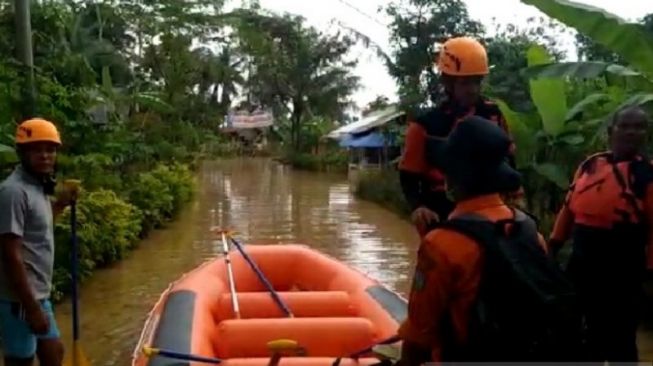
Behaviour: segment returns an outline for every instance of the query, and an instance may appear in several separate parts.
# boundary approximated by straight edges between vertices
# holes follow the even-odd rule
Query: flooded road
[[[168,284],[200,263],[219,254],[222,248],[209,233],[210,226],[230,227],[238,232],[238,238],[248,243],[305,243],[337,258],[372,276],[402,294],[407,294],[418,238],[411,225],[392,213],[372,203],[354,199],[346,178],[340,175],[323,174],[295,171],[267,159],[240,159],[220,162],[206,162],[199,173],[197,198],[185,211],[177,221],[164,230],[155,232],[124,260],[109,268],[98,271],[81,286],[81,344],[93,365],[128,365],[147,313]],[[70,348],[70,303],[66,302],[56,307],[58,322],[68,350]]]

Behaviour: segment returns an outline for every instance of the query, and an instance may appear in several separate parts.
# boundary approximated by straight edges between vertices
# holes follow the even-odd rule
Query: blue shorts
[[[47,333],[37,335],[32,332],[27,322],[21,315],[24,316],[18,303],[4,300],[0,300],[0,336],[3,348],[4,357],[23,358],[29,358],[35,355],[37,343],[37,339],[51,339],[60,338],[60,333],[56,323],[51,302],[48,299],[39,301],[48,319],[50,327]]]

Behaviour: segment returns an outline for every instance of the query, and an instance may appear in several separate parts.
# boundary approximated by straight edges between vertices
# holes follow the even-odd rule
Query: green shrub
[[[149,172],[137,174],[130,184],[129,197],[129,201],[138,207],[142,212],[144,217],[143,224],[143,234],[147,233],[151,229],[160,227],[164,222],[174,217],[177,212],[182,208],[184,203],[188,202],[192,197],[194,190],[194,179],[192,173],[187,165],[175,163],[169,166],[159,165],[153,170]]]
[[[348,170],[349,156],[347,152],[343,150],[326,153],[322,157],[322,165],[324,170],[330,171],[334,171],[345,172]]]
[[[318,156],[306,153],[294,153],[286,156],[284,160],[288,161],[293,167],[297,169],[304,170],[316,171],[320,170],[320,160]]]
[[[348,154],[344,151],[335,151],[322,154],[298,153],[288,153],[281,159],[285,162],[297,169],[313,171],[331,171],[346,172],[348,165]]]
[[[395,170],[386,169],[384,170],[361,171],[356,183],[355,192],[357,197],[377,203],[387,208],[404,216],[408,217],[410,213],[410,209],[404,197],[400,184],[398,172]]]
[[[115,163],[111,157],[104,154],[94,153],[71,157],[63,155],[58,156],[58,163],[62,177],[74,177],[81,180],[84,188],[90,191],[102,188],[116,191],[120,191],[122,187],[122,181],[120,172],[115,170]]]
[[[142,232],[141,234],[145,234],[154,228],[160,227],[164,221],[165,217],[173,212],[174,197],[171,192],[171,188],[163,181],[158,178],[150,171],[145,173],[138,173],[130,183],[129,201],[141,210],[143,215]]]
[[[156,178],[168,186],[171,195],[173,199],[172,204],[171,211],[165,213],[167,218],[172,218],[182,207],[182,206],[192,198],[194,190],[194,179],[192,173],[187,165],[184,165],[175,163],[169,166],[160,165],[150,173]]]
[[[82,193],[78,202],[77,213],[77,233],[80,252],[80,275],[82,279],[88,276],[94,268],[103,266],[114,262],[122,258],[138,241],[141,228],[142,215],[135,206],[120,199],[114,192],[102,189],[88,194]],[[70,210],[66,209],[57,220],[55,227],[55,238],[56,242],[54,284],[53,296],[56,299],[69,289],[70,275],[70,254],[71,250],[70,233]]]
[[[203,137],[204,141],[202,143],[201,150],[203,155],[213,157],[231,157],[239,155],[242,149],[241,144],[237,141],[229,139],[221,135],[216,135],[212,133],[206,133]]]

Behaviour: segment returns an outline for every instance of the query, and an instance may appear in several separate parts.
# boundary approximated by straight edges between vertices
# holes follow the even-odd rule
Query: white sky
[[[387,51],[390,50],[388,40],[389,34],[387,28],[382,25],[390,22],[384,11],[378,12],[379,8],[389,4],[391,0],[260,0],[261,7],[277,12],[287,12],[305,16],[307,23],[322,29],[327,29],[331,20],[336,19],[348,26],[368,36]],[[353,96],[356,102],[361,108],[380,94],[388,96],[392,100],[396,100],[396,85],[383,64],[373,52],[357,46],[354,55],[360,60],[355,73],[361,77],[362,88]],[[494,17],[498,23],[512,23],[518,25],[526,25],[526,18],[544,15],[535,8],[523,4],[518,0],[464,0],[473,19],[479,20],[487,26],[491,24]],[[602,8],[625,19],[634,20],[653,12],[653,0],[574,0]],[[361,14],[346,4],[350,4],[369,16]]]

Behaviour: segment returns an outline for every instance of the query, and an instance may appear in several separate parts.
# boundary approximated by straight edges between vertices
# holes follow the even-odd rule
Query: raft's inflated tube
[[[353,353],[374,343],[375,334],[372,322],[365,318],[337,318],[293,318],[271,319],[244,319],[223,321],[218,325],[218,329],[215,346],[220,358],[260,357],[269,357],[270,352],[266,343],[274,339],[291,339],[297,342],[305,350],[308,357],[324,356],[329,357],[336,357]]]
[[[356,316],[356,312],[355,308],[351,303],[350,297],[348,293],[343,291],[308,291],[306,292],[278,292],[279,296],[290,308],[296,317],[339,317]],[[238,294],[240,306],[240,314],[242,319],[261,318],[280,318],[285,316],[285,313],[281,310],[267,292],[242,292]],[[231,303],[231,295],[226,293],[221,296],[219,304],[218,314],[220,319],[234,319],[235,317]]]
[[[192,354],[192,345],[193,321],[196,295],[194,292],[186,290],[181,290],[170,293],[166,302],[152,346],[156,348],[171,349],[181,353]],[[171,360],[167,358],[158,356],[154,356],[149,361],[148,366],[162,366],[171,364]],[[174,365],[183,366],[190,365],[190,361],[180,361],[176,360]]]
[[[292,312],[287,303],[284,302],[279,296],[274,287],[263,273],[258,266],[247,253],[244,249],[239,241],[232,237],[231,236],[231,240],[243,257],[248,263],[257,276],[267,289],[275,302],[284,312],[287,316],[291,318],[295,316]]]
[[[281,359],[279,366],[331,366],[334,358],[322,357],[309,358],[297,357],[285,357]],[[269,357],[267,358],[259,358],[237,359],[226,360],[220,365],[227,366],[267,366],[269,361]],[[379,360],[375,358],[368,358],[364,359],[361,359],[357,362],[351,359],[344,359],[339,366],[370,366],[379,363]]]

